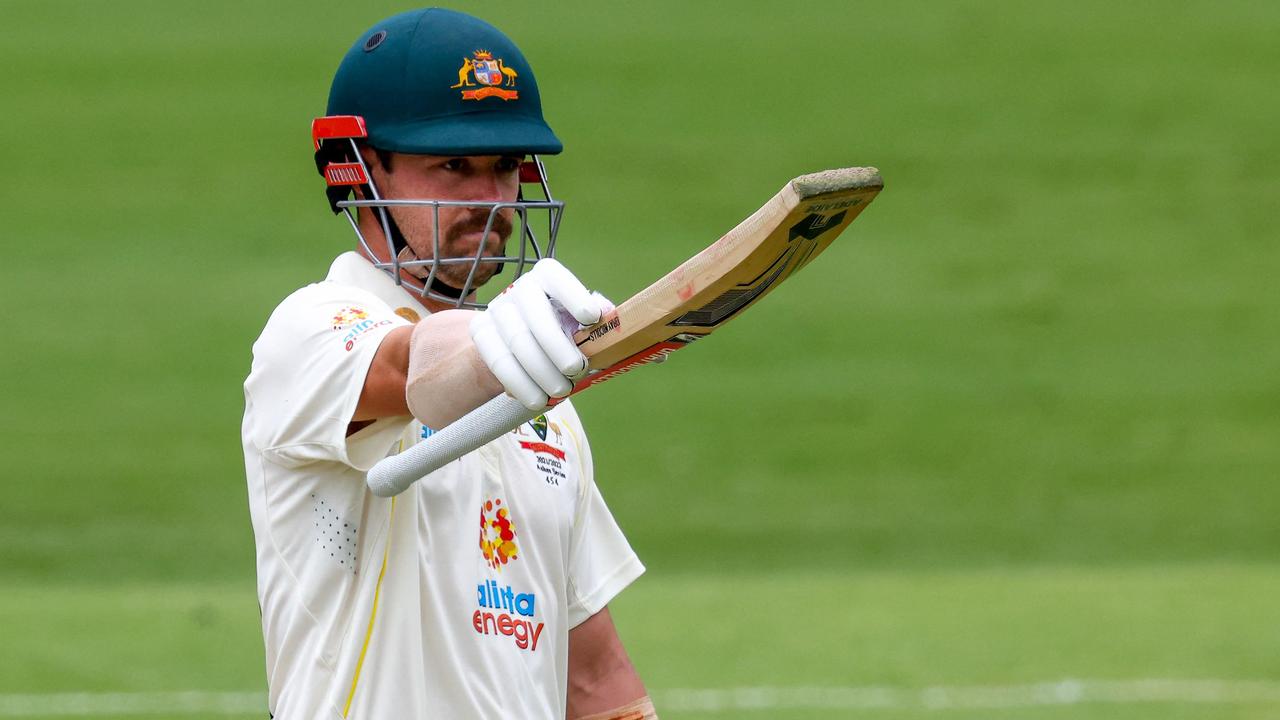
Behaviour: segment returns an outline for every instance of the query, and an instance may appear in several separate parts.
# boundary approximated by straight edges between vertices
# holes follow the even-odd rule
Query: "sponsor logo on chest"
[[[536,595],[532,593],[519,593],[510,585],[503,587],[493,580],[487,580],[477,585],[477,607],[472,616],[472,625],[477,634],[510,637],[517,648],[531,652],[537,651],[540,637],[544,629],[544,623],[538,621],[536,615]]]
[[[369,318],[366,310],[360,307],[349,306],[341,309],[333,317],[331,321],[333,331],[346,331],[342,338],[342,342],[346,351],[351,351],[360,337],[375,328],[393,324],[390,320],[374,320]]]
[[[520,592],[510,584],[503,586],[490,578],[476,584],[477,607],[472,616],[472,626],[477,634],[498,637],[509,637],[518,649],[533,652],[537,650],[539,639],[544,629],[544,623],[537,620],[537,602],[535,592]],[[488,566],[499,572],[506,566],[521,557],[516,544],[517,530],[514,516],[499,497],[483,501],[481,508],[479,548],[483,559]]]

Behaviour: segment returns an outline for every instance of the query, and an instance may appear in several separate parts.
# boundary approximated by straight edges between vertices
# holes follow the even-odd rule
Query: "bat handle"
[[[382,459],[367,473],[367,486],[376,496],[387,497],[397,495],[426,475],[498,438],[540,414],[542,410],[529,410],[512,397],[503,393],[402,452]]]

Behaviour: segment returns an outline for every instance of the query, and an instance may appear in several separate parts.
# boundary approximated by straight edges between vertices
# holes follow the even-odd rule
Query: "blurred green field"
[[[615,617],[666,718],[1261,718],[1280,716],[1280,296],[1280,132],[1280,5],[1247,2],[1084,3],[562,3],[542,8],[506,1],[465,7],[508,30],[536,66],[548,117],[569,150],[549,163],[554,190],[568,202],[559,256],[615,300],[630,295],[755,209],[789,177],[828,166],[871,164],[881,168],[888,189],[829,253],[731,328],[664,365],[587,393],[576,405],[591,429],[600,485],[650,572],[613,604]],[[289,290],[323,276],[330,258],[353,243],[346,224],[328,215],[309,152],[308,121],[322,111],[331,72],[358,31],[407,4],[82,2],[0,3],[0,134],[8,176],[0,283],[11,321],[0,432],[6,492],[0,507],[0,717],[31,717],[68,693],[261,692],[265,683],[253,579],[253,554],[238,433],[249,347],[271,309]],[[936,703],[941,688],[1018,687],[1065,681],[1169,681],[1179,692],[1068,696],[1045,704],[1015,699]],[[805,688],[885,688],[896,700],[877,707],[847,700],[822,708],[786,700]]]

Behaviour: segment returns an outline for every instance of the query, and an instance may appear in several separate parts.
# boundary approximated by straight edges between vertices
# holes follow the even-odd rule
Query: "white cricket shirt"
[[[564,718],[566,709],[567,631],[600,610],[643,571],[594,484],[591,452],[577,415],[569,402],[417,482],[397,498],[377,498],[366,489],[365,473],[379,459],[421,439],[423,427],[411,418],[383,418],[347,437],[346,431],[374,355],[385,334],[427,313],[413,297],[355,252],[336,258],[326,280],[298,290],[277,306],[253,349],[252,370],[244,385],[246,408],[242,431],[266,653],[270,710],[278,720],[326,718]]]

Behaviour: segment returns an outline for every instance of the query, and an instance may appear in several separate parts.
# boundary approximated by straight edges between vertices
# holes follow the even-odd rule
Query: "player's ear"
[[[390,172],[391,158],[391,153],[372,147],[366,144],[361,144],[359,148],[361,158],[368,169],[371,178],[375,184],[383,181],[386,174]],[[367,199],[363,186],[353,186],[353,190],[357,198],[362,200]]]
[[[360,147],[361,156],[364,162],[371,172],[375,174],[375,182],[377,175],[388,174],[393,172],[394,153],[389,151],[367,145],[363,143]]]
[[[361,157],[365,164],[371,172],[384,171],[382,160],[382,154],[375,149],[365,144],[361,144],[360,149]]]

